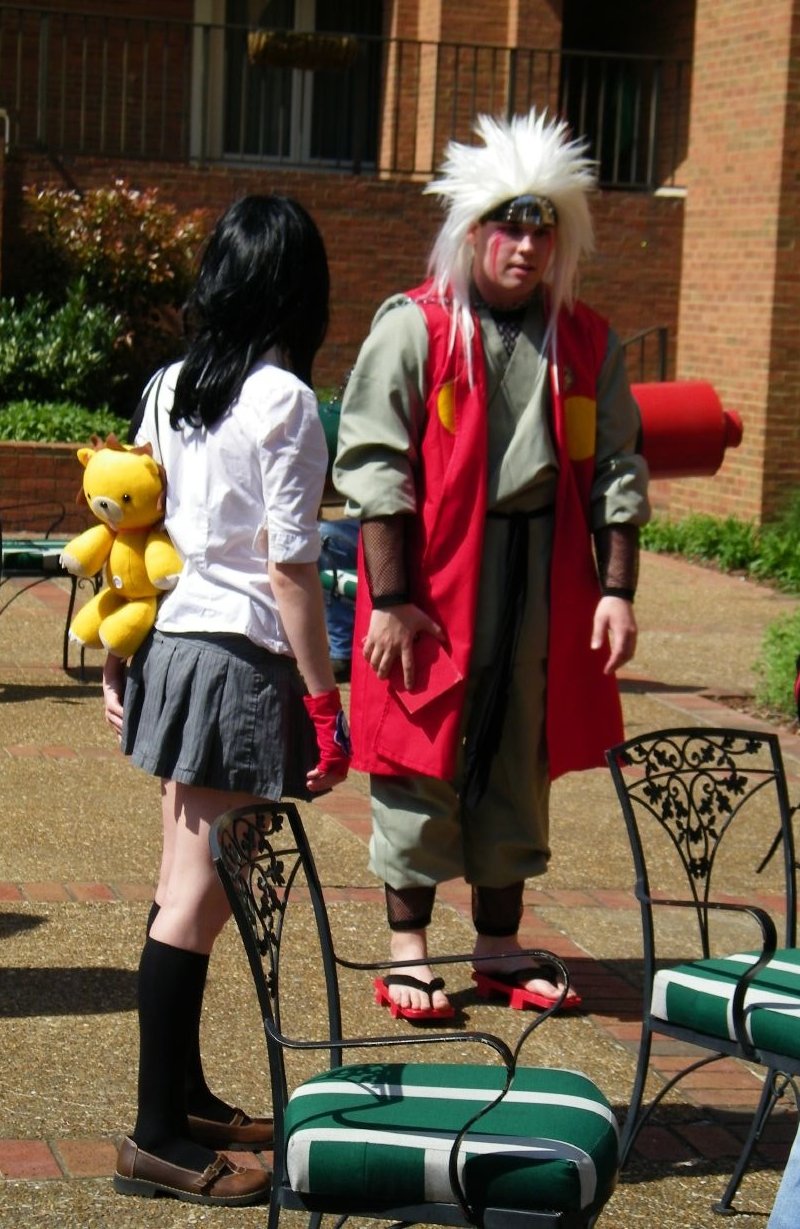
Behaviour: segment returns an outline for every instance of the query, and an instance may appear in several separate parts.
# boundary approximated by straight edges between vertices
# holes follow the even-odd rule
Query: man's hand
[[[610,643],[610,654],[604,669],[605,674],[614,673],[634,657],[637,640],[637,625],[632,603],[622,597],[606,596],[599,601],[595,612],[591,642],[591,649],[596,650],[601,649],[606,643]]]
[[[387,610],[373,610],[367,634],[363,642],[363,655],[380,679],[387,679],[398,657],[401,661],[405,688],[413,690],[415,675],[413,644],[421,632],[429,633],[439,640],[443,639],[442,629],[418,607],[410,602]]]

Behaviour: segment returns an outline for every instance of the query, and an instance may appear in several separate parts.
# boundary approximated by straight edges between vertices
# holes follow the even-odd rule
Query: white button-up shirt
[[[176,588],[161,600],[156,627],[165,632],[239,633],[276,653],[291,654],[267,574],[267,561],[298,563],[317,561],[320,550],[318,519],[327,463],[327,448],[314,392],[279,364],[277,354],[271,351],[250,370],[237,402],[209,429],[183,424],[178,432],[170,428],[169,417],[180,363],[168,368],[158,395],[158,427],[155,419],[157,380],[149,395],[136,443],[149,443],[168,474],[165,525],[184,564]]]

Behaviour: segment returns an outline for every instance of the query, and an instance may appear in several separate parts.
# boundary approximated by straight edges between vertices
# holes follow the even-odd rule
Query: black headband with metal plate
[[[552,201],[548,197],[532,194],[523,194],[505,201],[483,214],[480,219],[482,223],[492,221],[511,223],[527,223],[539,226],[557,226],[557,211]]]

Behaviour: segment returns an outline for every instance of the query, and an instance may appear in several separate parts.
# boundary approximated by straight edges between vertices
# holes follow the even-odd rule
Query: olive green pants
[[[529,530],[527,597],[499,750],[494,760],[486,792],[474,812],[463,813],[459,797],[463,746],[453,782],[417,775],[396,776],[372,775],[371,784],[373,832],[370,848],[370,868],[394,889],[434,884],[458,877],[480,886],[501,887],[545,872],[549,858],[549,785],[545,733],[546,663],[548,624],[548,582],[552,520],[531,520]],[[466,730],[471,705],[493,667],[504,586],[505,523],[489,519],[483,561],[476,631],[463,725]]]

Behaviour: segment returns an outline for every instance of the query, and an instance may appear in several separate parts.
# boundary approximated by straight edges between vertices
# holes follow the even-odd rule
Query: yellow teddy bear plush
[[[91,578],[104,569],[105,586],[77,613],[70,626],[70,638],[82,646],[104,649],[124,659],[132,655],[140,646],[155,622],[158,595],[175,587],[182,563],[162,525],[165,489],[163,469],[153,460],[151,447],[123,447],[112,434],[103,445],[95,436],[94,446],[78,449],[77,457],[84,467],[83,492],[88,505],[100,522],[68,542],[61,556],[62,566],[73,575]]]

